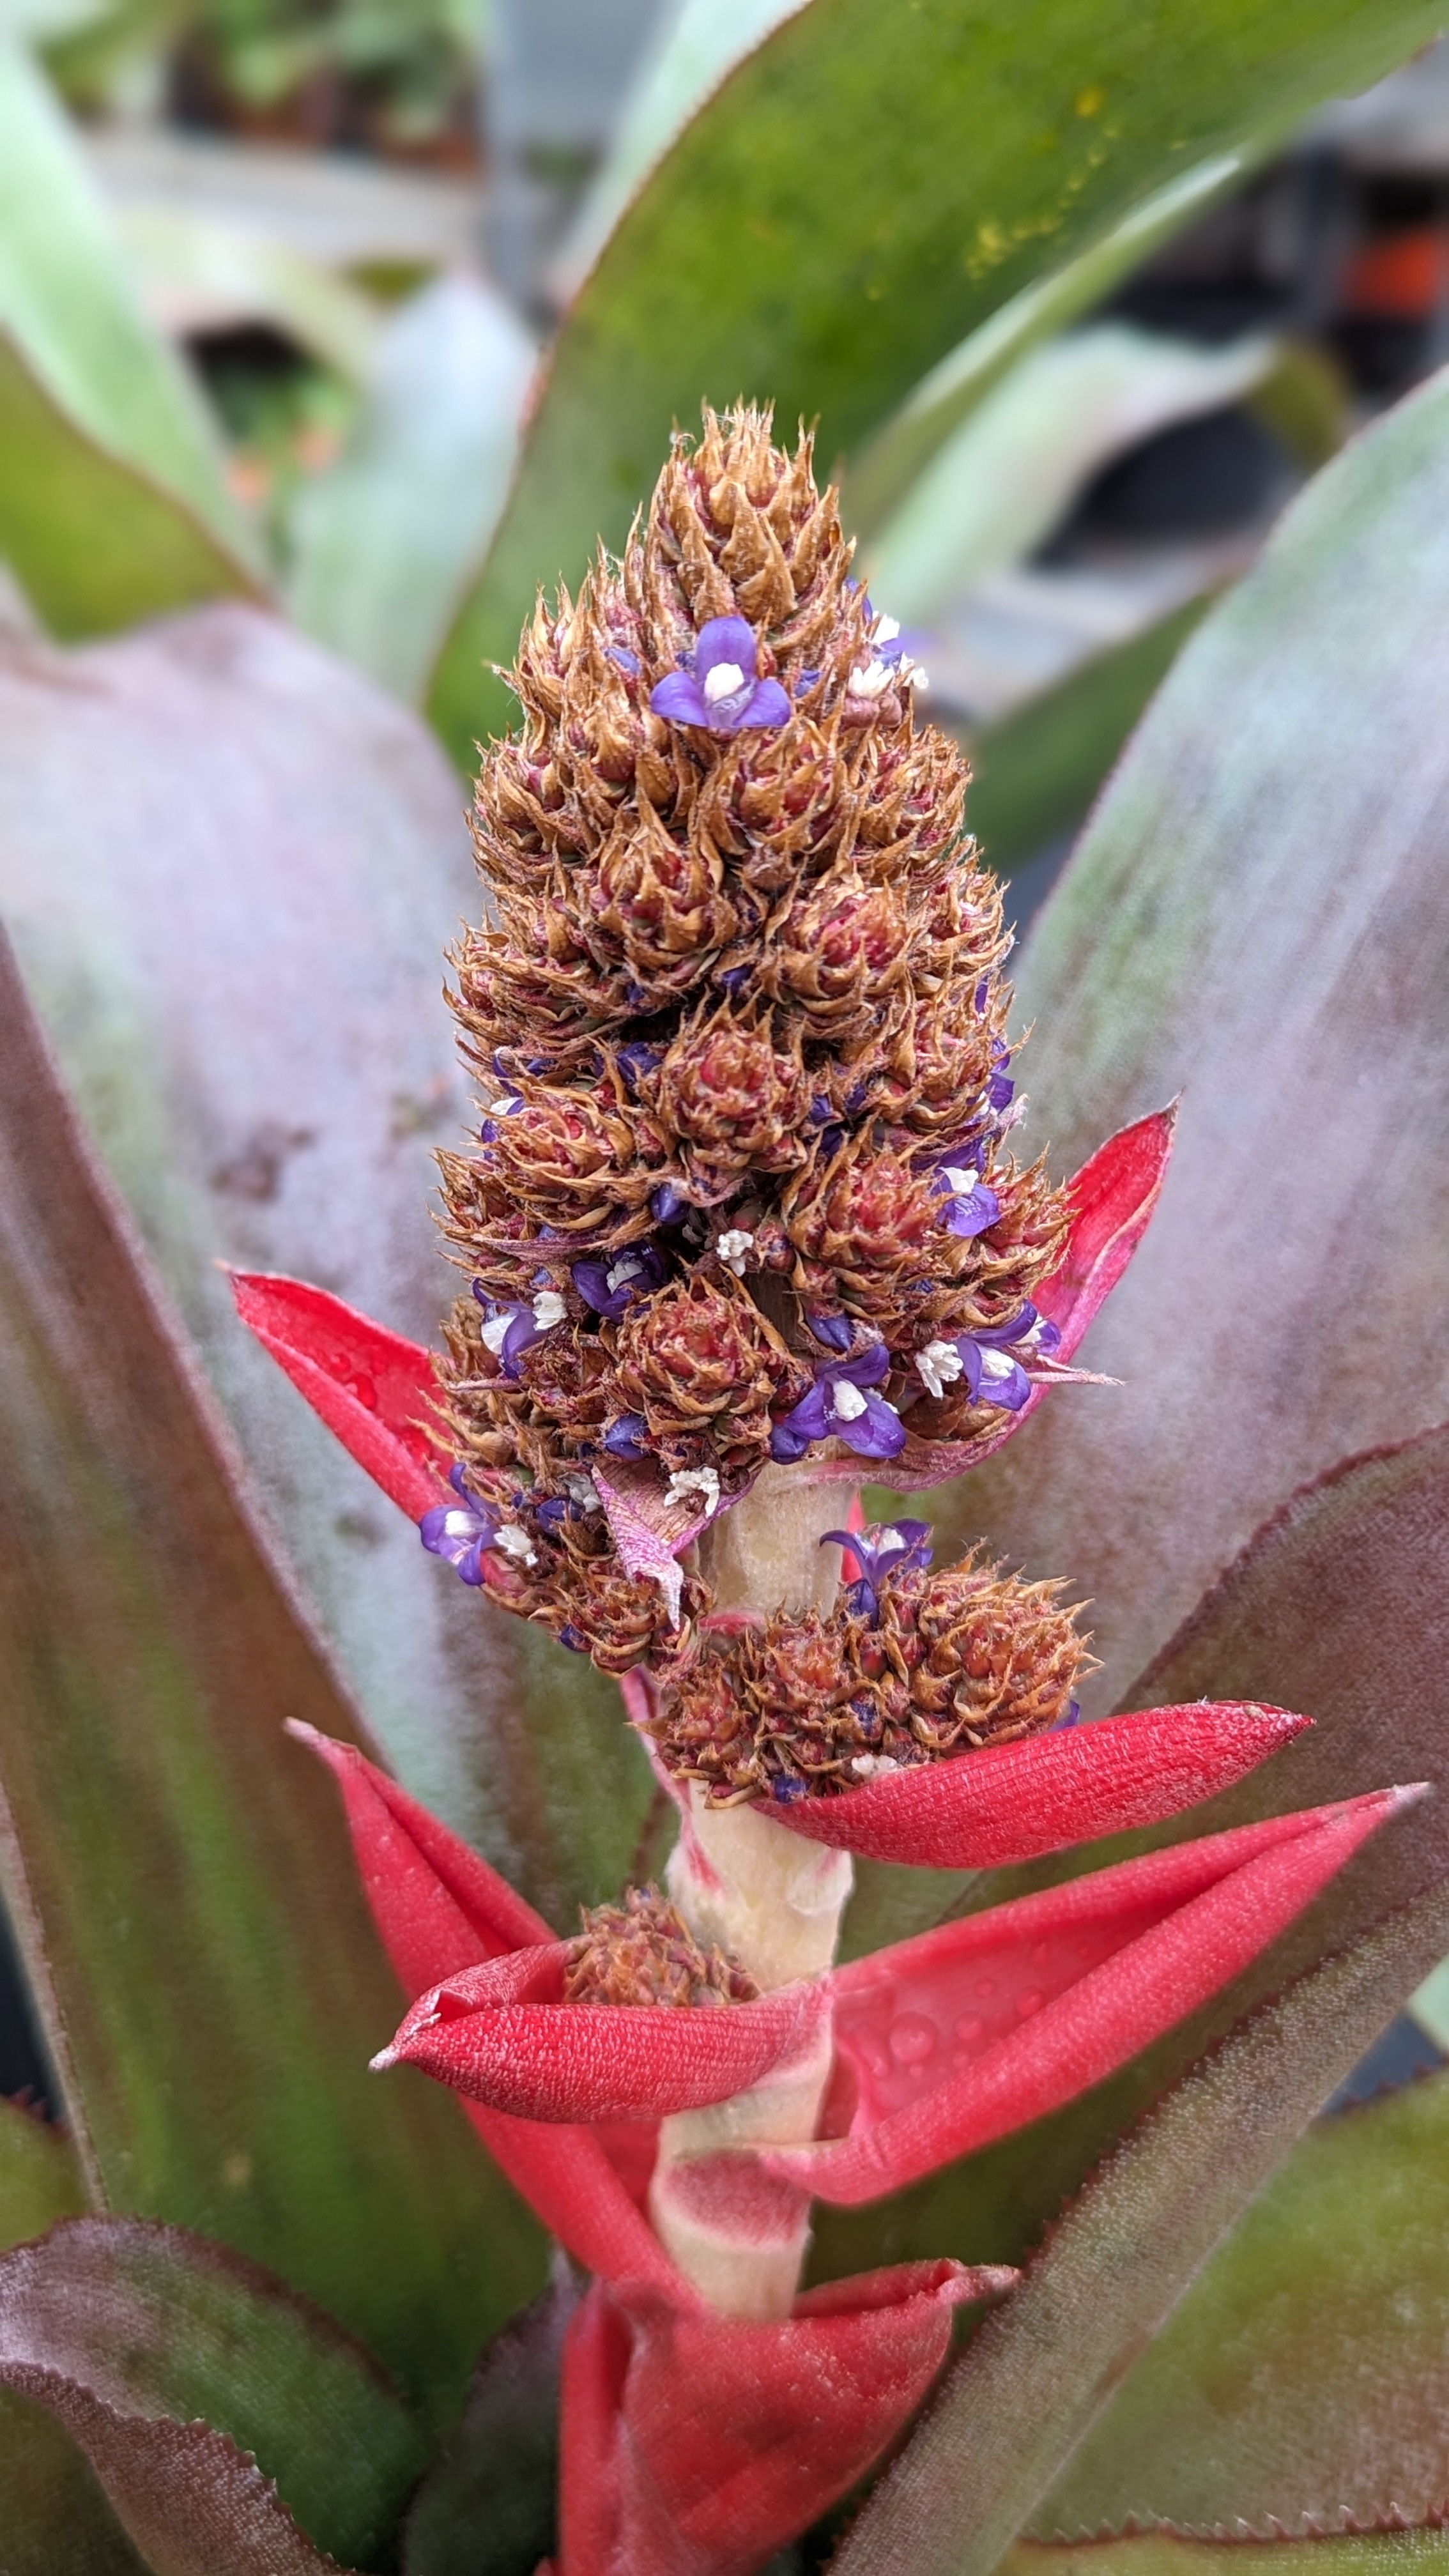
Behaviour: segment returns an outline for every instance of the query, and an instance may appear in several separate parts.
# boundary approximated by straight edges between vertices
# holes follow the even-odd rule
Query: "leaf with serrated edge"
[[[1441,372],[1344,452],[1296,501],[1253,570],[1192,637],[1139,730],[1026,949],[1017,976],[1017,1024],[1035,1023],[1028,1055],[1032,1129],[1062,1171],[1082,1141],[1180,1087],[1182,1103],[1172,1174],[1140,1256],[1084,1347],[1084,1359],[1124,1384],[1057,1400],[1013,1449],[936,1503],[948,1537],[980,1532],[1034,1572],[1068,1574],[1089,1598],[1099,1671],[1082,1695],[1089,1714],[1109,1707],[1282,1496],[1353,1450],[1406,1437],[1449,1412],[1449,1348],[1439,1324],[1449,1293],[1449,1026],[1442,1007],[1449,952],[1442,818],[1449,777],[1443,710],[1449,577],[1449,374]]]
[[[0,2393],[0,2490],[5,2576],[70,2576],[139,2576],[140,2564],[71,2439],[40,2405],[6,2391]],[[44,2233],[54,2222],[80,2214],[86,2204],[76,2157],[63,2133],[12,2101],[0,2101],[0,2251]]]
[[[1000,2576],[1296,2576],[1303,2554],[1291,2555],[1289,2544],[1226,2543],[1216,2547],[1165,2533],[1147,2533],[1090,2545],[1055,2546],[1026,2540],[1016,2543],[1000,2562]],[[1328,2539],[1314,2544],[1310,2576],[1438,2576],[1449,2567],[1449,2530],[1433,2529],[1383,2531]]]
[[[538,2242],[446,2103],[411,2083],[382,2092],[365,2063],[396,2022],[396,1992],[373,1935],[329,1785],[280,1729],[289,1714],[355,1740],[353,1715],[254,1525],[231,1447],[177,1338],[157,1287],[65,1101],[12,963],[0,968],[0,1696],[0,1869],[94,2198],[116,2208],[177,2220],[263,2261],[358,2332],[410,2393],[448,2419],[485,2324],[500,2320],[537,2276]]]
[[[834,2576],[988,2576],[1035,2509],[1139,2351],[1161,2327],[1206,2257],[1271,2175],[1296,2138],[1449,1939],[1449,1891],[1442,1882],[1343,1955],[1321,1965],[1236,2032],[1164,2101],[1086,2188],[1005,2309],[986,2321],[901,2458],[876,2491],[833,2564]]]
[[[1103,235],[1172,179],[1334,94],[1364,86],[1439,27],[1422,0],[1267,0],[1247,17],[1231,0],[1207,0],[1174,23],[1171,42],[1145,38],[1136,0],[1104,0],[1085,13],[1068,0],[1041,0],[988,21],[966,0],[919,0],[907,11],[882,11],[877,0],[812,0],[740,64],[681,135],[623,217],[564,323],[538,397],[514,489],[481,580],[455,625],[434,677],[430,706],[442,736],[465,766],[476,734],[511,719],[511,700],[480,665],[511,661],[539,581],[578,580],[599,535],[616,547],[657,472],[674,423],[697,424],[700,400],[774,399],[783,428],[817,414],[826,464],[859,447],[929,370],[1000,306]]]
[[[145,2503],[144,2478],[132,2493],[124,2426],[131,2420],[151,2429],[201,2426],[253,2459],[299,2526],[336,2558],[370,2563],[387,2542],[427,2456],[422,2434],[366,2353],[277,2280],[226,2250],[177,2229],[131,2220],[88,2218],[68,2221],[0,2258],[0,2383],[51,2403],[88,2451],[128,2530],[147,2548],[133,2506]],[[184,2497],[185,2481],[166,2467],[164,2492]],[[163,2463],[178,2455],[163,2441],[156,2456]]]
[[[1373,2527],[1396,2514],[1415,2525],[1449,2511],[1449,2080],[1442,2072],[1312,2129],[1188,2293],[1150,2352],[1133,2370],[1034,2520],[1041,2538],[1088,2536],[1163,2523],[1200,2536],[1294,2538]]]

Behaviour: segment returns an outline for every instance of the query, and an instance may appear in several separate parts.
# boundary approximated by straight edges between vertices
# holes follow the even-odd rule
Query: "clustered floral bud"
[[[628,1890],[621,1902],[581,1910],[584,1929],[570,1944],[564,1983],[566,2001],[596,2005],[716,2006],[755,2001],[759,1990],[746,1971],[720,1948],[700,1946],[674,1905],[652,1884]]]
[[[1007,1743],[1075,1719],[1073,1692],[1086,1664],[1085,1644],[1055,1582],[1029,1583],[968,1559],[933,1573],[925,1524],[904,1522],[864,1534],[832,1533],[860,1568],[833,1617],[768,1618],[709,1640],[705,1652],[667,1686],[648,1729],[670,1773],[702,1784],[712,1804],[769,1796],[780,1802],[846,1790],[876,1776],[970,1749]]]
[[[459,1502],[531,1547],[471,1532],[468,1577],[618,1671],[634,1658],[677,1667],[708,1604],[692,1576],[676,1620],[658,1587],[624,1571],[590,1486],[594,1469],[645,1462],[725,1509],[764,1467],[832,1442],[868,1460],[896,1456],[910,1433],[970,1443],[1019,1407],[1056,1337],[1030,1301],[1060,1253],[1066,1211],[1040,1168],[1015,1162],[1000,891],[963,832],[964,757],[915,714],[919,672],[853,576],[833,491],[817,491],[807,436],[792,454],[771,444],[769,416],[743,408],[676,440],[650,506],[617,561],[601,553],[577,597],[539,604],[514,670],[520,729],[485,753],[475,801],[475,849],[492,910],[456,949],[453,1005],[481,1091],[481,1128],[470,1151],[442,1157],[445,1227],[470,1286],[451,1315],[442,1380],[447,1437],[466,1481]]]

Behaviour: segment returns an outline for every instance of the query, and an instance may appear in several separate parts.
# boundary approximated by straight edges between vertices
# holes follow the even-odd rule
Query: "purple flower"
[[[847,1607],[853,1615],[876,1620],[879,1606],[879,1587],[885,1574],[927,1569],[932,1559],[931,1525],[922,1521],[906,1520],[871,1527],[856,1533],[839,1530],[826,1532],[819,1544],[835,1543],[849,1552],[859,1566],[859,1575],[846,1586]]]
[[[981,1179],[979,1171],[972,1165],[951,1163],[938,1166],[932,1181],[933,1190],[945,1199],[944,1222],[952,1233],[963,1238],[972,1238],[985,1232],[1000,1216],[1000,1203],[997,1193]]]
[[[628,648],[616,643],[607,648],[608,656],[620,670],[631,676],[637,676],[641,667],[638,656]]]
[[[490,1105],[490,1113],[483,1122],[479,1131],[480,1141],[489,1145],[498,1135],[498,1119],[512,1115],[523,1105],[521,1095],[510,1091],[499,1095]]]
[[[874,1342],[852,1358],[816,1362],[814,1387],[771,1431],[771,1454],[778,1463],[793,1463],[802,1457],[813,1442],[837,1436],[856,1454],[882,1460],[897,1456],[906,1438],[905,1427],[894,1407],[872,1390],[889,1374],[890,1356],[883,1342]]]
[[[741,964],[721,970],[715,979],[733,1000],[738,997],[751,981],[754,970],[749,964]]]
[[[987,1095],[991,1108],[996,1111],[1004,1109],[1012,1101],[1015,1085],[1007,1069],[1010,1063],[1010,1050],[1002,1039],[998,1037],[992,1041],[993,1070],[988,1080]]]
[[[830,1350],[843,1355],[850,1351],[855,1335],[855,1327],[847,1317],[812,1314],[807,1315],[808,1326],[814,1337]]]
[[[948,1387],[964,1380],[970,1402],[983,1402],[1015,1413],[1021,1410],[1031,1393],[1031,1381],[1021,1360],[1048,1357],[1061,1343],[1058,1328],[1041,1317],[1029,1301],[1010,1323],[933,1341],[916,1355],[915,1365],[928,1394],[939,1399]]]
[[[418,1528],[423,1547],[452,1563],[461,1580],[475,1588],[483,1582],[482,1557],[493,1549],[525,1566],[536,1563],[536,1551],[526,1529],[517,1521],[505,1521],[473,1497],[464,1483],[462,1463],[458,1461],[450,1471],[449,1481],[460,1500],[434,1507],[423,1515]]]
[[[651,711],[673,722],[694,725],[718,734],[777,727],[787,721],[791,710],[787,694],[777,680],[757,678],[758,657],[755,634],[744,618],[710,618],[699,632],[691,669],[682,669],[666,677],[651,691]]]
[[[525,1351],[565,1320],[567,1310],[563,1297],[552,1286],[545,1271],[535,1275],[536,1292],[531,1300],[506,1303],[495,1301],[479,1282],[474,1282],[473,1293],[484,1312],[485,1320],[480,1332],[484,1345],[498,1358],[503,1376],[516,1380],[519,1360]]]
[[[690,1204],[672,1182],[666,1182],[653,1192],[650,1201],[651,1212],[659,1226],[673,1226],[689,1213]]]
[[[637,1097],[640,1082],[656,1069],[661,1059],[660,1050],[642,1041],[632,1041],[621,1045],[614,1051],[615,1060],[623,1071],[630,1093]]]
[[[630,1461],[642,1459],[649,1455],[647,1440],[647,1425],[644,1415],[630,1412],[620,1417],[607,1427],[602,1436],[602,1445],[606,1452],[617,1459]]]
[[[582,1260],[571,1265],[571,1276],[577,1292],[594,1311],[611,1322],[620,1319],[634,1300],[659,1288],[666,1276],[665,1259],[653,1245],[644,1243],[629,1246],[606,1258]]]

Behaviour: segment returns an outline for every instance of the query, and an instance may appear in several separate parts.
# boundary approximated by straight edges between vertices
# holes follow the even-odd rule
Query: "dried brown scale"
[[[768,1457],[772,1407],[787,1405],[804,1392],[810,1378],[742,1285],[723,1269],[714,1277],[697,1268],[651,1297],[638,1299],[612,1331],[621,1411],[642,1413],[652,1441],[671,1468],[712,1462],[733,1474]]]
[[[641,1083],[642,1095],[682,1162],[690,1195],[705,1205],[731,1192],[748,1170],[774,1174],[800,1167],[809,1153],[809,1108],[814,1086],[803,1060],[799,1036],[776,1032],[768,1013],[755,1008],[739,1014],[727,1002],[684,1023],[654,1073]]]
[[[881,1583],[875,1619],[852,1615],[767,1620],[724,1642],[715,1638],[664,1692],[649,1731],[671,1773],[703,1783],[713,1803],[773,1794],[775,1782],[801,1783],[814,1794],[839,1793],[887,1766],[906,1767],[1039,1733],[1065,1716],[1085,1659],[1085,1643],[1052,1583],[1029,1584],[967,1560],[956,1568]]]
[[[760,1991],[745,1969],[720,1947],[703,1948],[656,1885],[628,1890],[621,1903],[580,1909],[584,1930],[570,1942],[563,1992],[569,2003],[613,2006],[716,2007],[753,2001]]]

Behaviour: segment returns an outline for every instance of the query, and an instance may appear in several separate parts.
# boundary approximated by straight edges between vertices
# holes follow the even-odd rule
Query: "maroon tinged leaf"
[[[0,2383],[45,2405],[85,2451],[122,2523],[158,2576],[294,2576],[335,2563],[313,2541],[370,2565],[388,2540],[426,2453],[419,2433],[370,2360],[327,2320],[254,2267],[181,2231],[130,2220],[74,2220],[0,2258]]]
[[[950,2378],[937,2404],[871,2500],[833,2564],[836,2576],[990,2576],[1142,2346],[1162,2325],[1189,2281],[1401,1999],[1449,1942],[1449,1894],[1441,1883],[1346,1954],[1320,1966],[1242,2028],[1177,2088],[1086,2188],[1004,2312],[988,2320]]]
[[[84,1115],[180,1307],[371,1730],[401,1774],[565,1927],[623,1876],[651,1792],[647,1764],[617,1724],[613,1688],[583,1662],[448,1581],[237,1324],[221,1260],[312,1278],[420,1342],[433,1333],[449,1282],[428,1210],[434,1144],[456,1142],[469,1101],[439,990],[442,954],[473,881],[458,782],[418,719],[276,618],[228,605],[77,652],[0,640],[0,912]]]
[[[326,1784],[279,1730],[289,1712],[350,1733],[352,1714],[256,1531],[227,1441],[57,1083],[12,966],[0,960],[0,1636],[0,1778],[7,1824],[0,1864],[95,2201],[190,2224],[265,2262],[357,2330],[414,2394],[450,2414],[485,2326],[536,2279],[534,2243],[446,2106],[409,2079],[386,2096],[365,2063],[395,2021],[395,2002]]]
[[[1019,963],[1018,1024],[1029,1023],[1030,1130],[1061,1168],[1104,1128],[1182,1089],[1174,1166],[1143,1250],[1086,1344],[1083,1358],[1124,1385],[1057,1398],[1030,1432],[951,1498],[951,1525],[1083,1586],[1103,1667],[1083,1700],[1091,1714],[1113,1705],[1267,1513],[1348,1453],[1406,1437],[1449,1412],[1449,1160],[1442,1149],[1449,1120],[1449,883],[1443,863],[1449,744],[1443,719],[1449,555],[1449,375],[1439,374],[1348,447],[1295,502],[1252,572],[1197,630],[1144,720]],[[1288,1698],[1292,1678],[1275,1674],[1270,1695]]]

